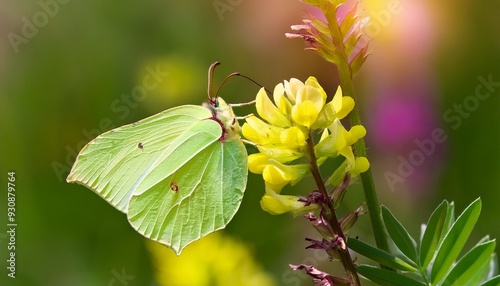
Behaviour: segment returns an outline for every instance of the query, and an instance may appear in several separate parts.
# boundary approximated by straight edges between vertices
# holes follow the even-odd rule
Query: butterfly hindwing
[[[165,164],[178,157],[189,158],[176,166],[175,172],[168,172],[168,176],[158,181],[159,173],[169,168],[164,168],[159,165],[144,180],[138,187],[138,192],[133,195],[130,201],[128,215],[130,223],[140,233],[149,238],[160,242],[170,247],[179,254],[186,245],[214,231],[225,227],[237,211],[241,202],[246,184],[247,170],[246,150],[242,143],[239,139],[225,142],[217,139],[212,141],[205,132],[220,130],[220,125],[211,119],[197,123],[191,130],[192,134],[187,132],[178,138],[179,142],[171,145],[180,145],[177,149],[164,159]],[[203,149],[199,147],[208,143]]]

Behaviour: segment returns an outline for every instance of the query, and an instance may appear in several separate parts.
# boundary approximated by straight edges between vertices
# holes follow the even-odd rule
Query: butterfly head
[[[239,135],[241,128],[232,109],[232,107],[224,101],[221,97],[217,97],[203,105],[212,111],[212,118],[210,119],[217,121],[221,125],[222,131],[221,141],[230,141],[241,137]]]

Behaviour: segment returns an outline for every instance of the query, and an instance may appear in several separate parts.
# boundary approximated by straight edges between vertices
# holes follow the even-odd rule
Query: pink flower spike
[[[293,270],[305,270],[307,274],[313,278],[313,283],[314,281],[316,286],[324,286],[345,285],[349,285],[349,281],[346,280],[346,279],[334,277],[325,272],[319,270],[313,266],[304,264],[295,265],[289,264],[290,268]]]
[[[356,13],[358,8],[359,1],[353,1],[349,0],[339,5],[338,5],[336,9],[336,16],[338,25],[342,24],[346,18],[351,17],[356,17]]]
[[[291,29],[295,31],[304,30],[310,30],[312,26],[308,25],[298,24],[300,25],[293,25],[292,24]]]
[[[285,33],[285,36],[288,38],[303,38],[304,36],[305,35],[293,33]]]

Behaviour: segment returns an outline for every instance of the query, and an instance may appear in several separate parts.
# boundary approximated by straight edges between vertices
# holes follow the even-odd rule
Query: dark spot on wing
[[[142,143],[138,143],[138,148],[142,150],[144,147]]]
[[[170,187],[173,192],[177,192],[178,191],[178,187],[177,183],[173,182],[171,182],[170,185]]]

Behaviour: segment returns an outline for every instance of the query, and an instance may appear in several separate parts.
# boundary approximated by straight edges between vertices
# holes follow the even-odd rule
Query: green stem
[[[309,133],[309,138],[305,141],[307,142],[308,154],[311,172],[318,188],[326,200],[326,204],[328,208],[329,214],[328,222],[332,228],[334,233],[339,237],[345,242],[347,242],[347,239],[343,231],[339,221],[336,215],[333,202],[330,196],[327,191],[326,187],[322,178],[318,167],[317,160],[314,150],[314,144],[312,138],[312,133]],[[355,286],[361,286],[360,281],[355,268],[354,263],[351,257],[347,248],[339,248],[337,250],[339,254],[341,262],[342,263],[348,279],[350,281],[350,285]]]
[[[370,218],[377,247],[382,250],[389,251],[388,241],[384,225],[382,221],[381,211],[370,168],[365,172],[360,174],[361,179],[366,202]],[[352,81],[352,73],[346,56],[337,65],[340,76],[342,91],[344,96],[349,96],[357,102]],[[364,138],[360,138],[354,145],[354,151],[357,157],[367,157],[367,153]],[[361,125],[361,119],[358,107],[356,104],[350,115],[350,121],[352,126]]]

